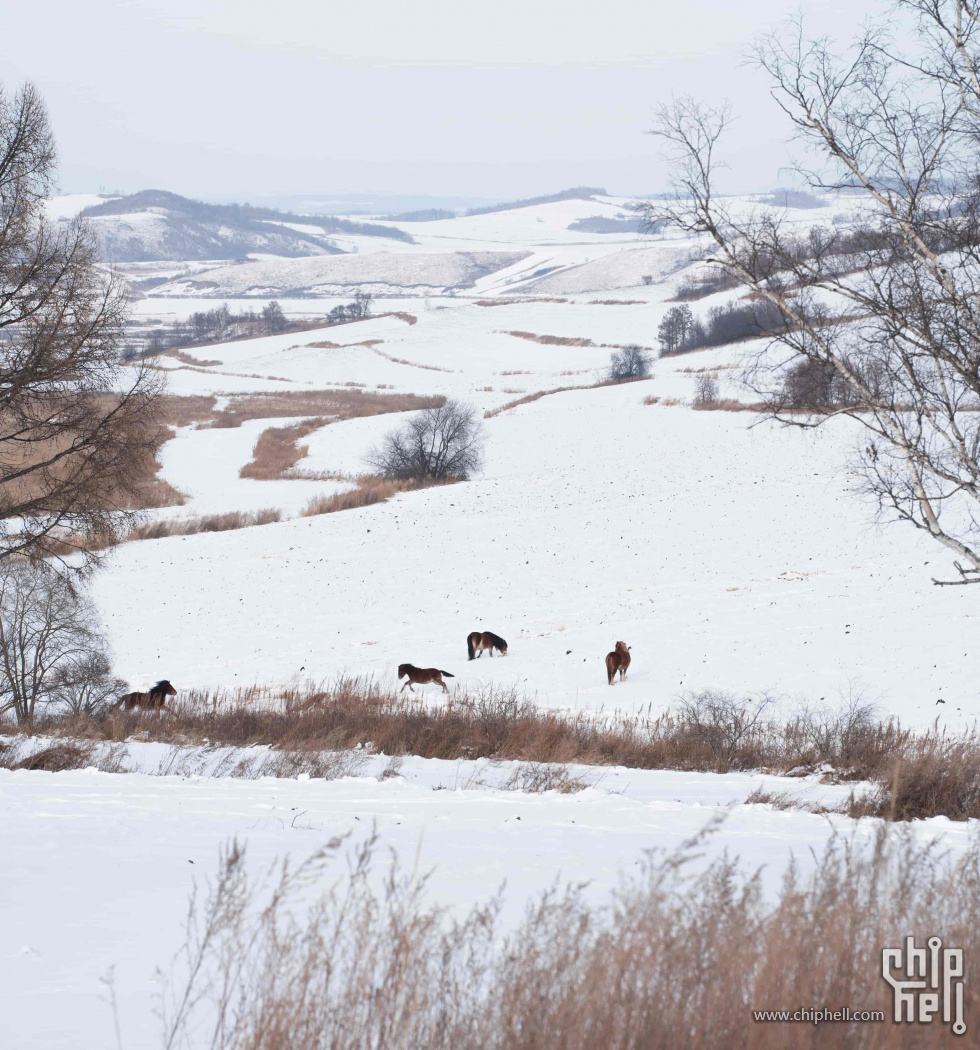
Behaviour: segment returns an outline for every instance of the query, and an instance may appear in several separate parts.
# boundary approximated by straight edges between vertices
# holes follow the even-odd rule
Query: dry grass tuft
[[[362,475],[353,479],[357,485],[355,489],[331,495],[319,495],[310,500],[301,513],[303,517],[314,516],[359,508],[382,502],[400,493],[453,483],[459,479],[428,479],[424,481],[386,479],[376,475]]]
[[[203,533],[229,531],[278,522],[282,520],[282,511],[276,508],[267,508],[252,512],[234,511],[224,513],[177,519],[171,519],[153,522],[138,527],[122,538],[119,542],[165,538],[175,536],[185,536]]]

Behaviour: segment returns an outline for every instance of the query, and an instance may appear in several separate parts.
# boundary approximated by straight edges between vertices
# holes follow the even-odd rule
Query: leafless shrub
[[[105,651],[95,651],[72,656],[57,666],[51,676],[50,699],[75,714],[94,714],[103,710],[127,690],[127,683],[113,674],[111,662]]]
[[[694,403],[697,405],[710,405],[718,402],[718,383],[715,376],[708,374],[698,375],[695,381],[695,394]]]
[[[649,376],[651,360],[649,354],[641,347],[635,344],[626,346],[621,350],[615,350],[610,356],[610,362],[608,372],[608,379],[617,382],[645,378]]]
[[[576,793],[585,789],[590,785],[583,778],[572,775],[564,765],[531,762],[520,764],[513,772],[503,786],[503,790],[510,790],[528,793],[539,793],[554,791],[564,794]]]
[[[739,751],[759,740],[764,740],[768,731],[767,715],[775,705],[775,699],[768,694],[746,697],[709,690],[689,695],[679,701],[680,717],[680,733],[706,745],[722,770],[728,770]]]
[[[564,1050],[745,1050],[776,1045],[785,1050],[896,1050],[914,1043],[923,1050],[951,1046],[949,1023],[895,1024],[892,989],[881,979],[881,948],[934,936],[973,958],[980,949],[980,850],[975,837],[958,860],[882,827],[869,845],[832,839],[807,875],[792,863],[773,899],[764,893],[760,878],[728,857],[696,863],[709,829],[669,854],[657,852],[606,901],[595,902],[581,886],[549,891],[532,901],[516,930],[503,929],[500,895],[454,919],[428,899],[425,877],[403,873],[394,860],[385,877],[375,875],[376,836],[349,852],[346,876],[332,875],[345,848],[336,838],[296,868],[285,861],[265,879],[252,877],[244,849],[235,842],[223,849],[216,878],[191,899],[184,949],[163,980],[164,1046],[244,1050],[302,1047],[306,1050],[521,1050],[554,1045],[557,1032]],[[794,1011],[802,1005],[877,1011],[879,1023],[763,1024],[753,1021],[753,1011]],[[976,981],[963,984],[967,1024],[980,1006]]]
[[[442,406],[423,410],[407,421],[402,428],[388,433],[380,446],[369,453],[368,462],[384,478],[389,480],[466,479],[482,467],[482,429],[473,407],[451,399]]]

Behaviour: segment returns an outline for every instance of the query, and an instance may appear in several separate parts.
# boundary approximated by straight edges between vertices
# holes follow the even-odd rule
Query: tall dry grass
[[[268,428],[261,433],[254,448],[251,460],[240,469],[239,477],[260,480],[272,480],[281,478],[308,454],[308,446],[298,444],[301,439],[330,422],[325,417],[315,417],[291,426]]]
[[[364,507],[385,501],[397,494],[442,485],[455,483],[458,478],[440,479],[426,479],[422,481],[415,479],[387,479],[377,475],[361,475],[352,479],[356,484],[356,488],[343,492],[330,495],[321,494],[312,498],[301,511],[301,516],[308,517]]]
[[[208,744],[241,747],[263,744],[278,750],[313,753],[368,748],[376,753],[452,760],[485,758],[562,766],[571,764],[696,771],[767,771],[792,777],[817,774],[834,783],[870,782],[841,809],[851,816],[873,815],[896,821],[943,815],[955,820],[980,819],[980,732],[975,728],[952,735],[939,728],[913,732],[893,720],[879,720],[870,708],[855,702],[836,712],[800,710],[788,720],[774,720],[759,698],[703,693],[689,698],[674,712],[658,716],[541,710],[530,700],[506,689],[456,694],[439,706],[391,691],[370,680],[343,677],[331,686],[207,693],[188,691],[179,697],[173,718],[113,710],[82,716],[43,713],[30,728],[31,734],[70,740],[124,741],[137,732],[145,739],[175,744]]]
[[[347,854],[347,873],[341,876],[344,841],[335,839],[297,867],[285,862],[267,879],[253,877],[244,848],[233,842],[224,850],[216,879],[191,903],[184,949],[165,976],[162,1000],[163,1046],[225,1050],[705,1050],[878,1050],[971,1046],[980,1007],[980,987],[968,967],[964,991],[968,1039],[956,1039],[940,1015],[928,1024],[894,1024],[891,990],[881,977],[881,949],[936,936],[972,961],[980,957],[980,843],[975,839],[957,862],[893,827],[865,845],[833,838],[808,874],[791,864],[774,899],[764,894],[760,877],[727,856],[706,864],[701,857],[710,828],[672,854],[649,854],[640,872],[599,904],[591,902],[582,887],[554,888],[532,900],[516,929],[503,927],[501,894],[452,917],[427,897],[426,879],[391,864],[386,873],[376,872],[377,837]],[[876,1020],[820,1023],[759,1022],[754,1011],[794,1011],[803,1008],[876,1012]]]

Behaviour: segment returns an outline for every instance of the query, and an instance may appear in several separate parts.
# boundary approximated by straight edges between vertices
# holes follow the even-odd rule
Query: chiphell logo
[[[951,1025],[951,1031],[958,1036],[965,1034],[967,1028],[964,1018],[964,965],[962,949],[943,948],[940,937],[929,937],[925,947],[916,947],[913,936],[908,936],[904,948],[884,948],[882,954],[882,975],[894,990],[894,1022],[932,1022],[941,1013],[943,1022]]]

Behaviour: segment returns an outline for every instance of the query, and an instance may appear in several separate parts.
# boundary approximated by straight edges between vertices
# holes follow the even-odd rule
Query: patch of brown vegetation
[[[170,349],[162,352],[160,356],[166,356],[175,358],[185,364],[191,365],[201,368],[208,368],[222,365],[224,362],[216,359],[212,360],[204,360],[196,358],[182,350]]]
[[[328,416],[334,421],[397,412],[402,412],[441,406],[445,403],[444,397],[424,397],[413,394],[391,394],[361,391],[351,388],[327,390],[284,391],[233,396],[224,410],[211,414],[211,426],[219,428],[239,427],[245,420],[299,416]]]
[[[442,706],[387,690],[368,680],[345,677],[332,686],[265,690],[255,687],[216,694],[189,690],[178,699],[172,719],[114,709],[91,715],[50,715],[38,718],[29,733],[71,742],[83,749],[87,740],[122,741],[139,729],[141,738],[176,744],[210,744],[244,748],[260,744],[284,751],[335,751],[366,747],[376,753],[456,760],[461,758],[719,772],[760,770],[795,777],[819,773],[832,782],[872,782],[872,793],[850,798],[840,812],[903,821],[942,815],[954,820],[980,819],[980,728],[952,734],[939,729],[912,732],[855,704],[817,718],[804,710],[786,721],[769,720],[759,699],[706,692],[682,701],[677,711],[656,717],[600,712],[565,712],[543,709],[513,691],[491,690],[469,695],[456,692]],[[780,794],[751,796],[751,801],[790,806],[789,802]]]
[[[391,362],[421,369],[453,374],[454,370],[437,366],[414,362],[406,359],[398,358],[383,352],[372,346],[373,352]]]
[[[567,303],[571,301],[566,298],[530,297],[513,298],[486,300],[477,300],[474,305],[485,307],[507,306],[508,305],[532,303]]]
[[[282,521],[282,511],[276,508],[267,508],[252,512],[234,511],[223,513],[158,521],[139,526],[117,541],[123,543],[140,540],[193,535],[201,533],[230,531]]]
[[[396,317],[404,321],[411,326],[416,324],[418,319],[417,317],[406,312],[401,312],[393,311],[388,314],[383,316],[391,316]]]
[[[627,305],[647,305],[646,300],[631,300],[608,299],[604,300],[595,300],[589,301],[589,305],[608,305],[612,306]]]
[[[260,480],[270,480],[283,478],[287,471],[291,470],[299,460],[308,455],[308,445],[298,445],[299,440],[328,423],[328,418],[315,417],[291,426],[281,427],[271,427],[262,432],[254,448],[251,461],[240,468],[239,477]]]
[[[348,491],[331,495],[322,494],[311,499],[302,512],[300,516],[307,517],[360,508],[382,502],[400,493],[453,483],[459,479],[428,479],[424,481],[386,479],[376,475],[362,475],[353,479],[357,487]]]
[[[510,330],[499,334],[504,334],[541,344],[548,345],[582,347],[593,347],[597,345],[590,339],[578,337],[564,337],[549,335],[544,335],[518,330]]]
[[[565,392],[587,390],[610,386],[617,386],[629,383],[646,381],[652,377],[644,376],[630,379],[618,380],[607,380],[596,383],[576,386],[564,386],[535,392],[490,410],[484,411],[484,418],[492,418],[506,411],[535,401],[545,396]],[[650,401],[645,399],[645,403],[653,403]]]

